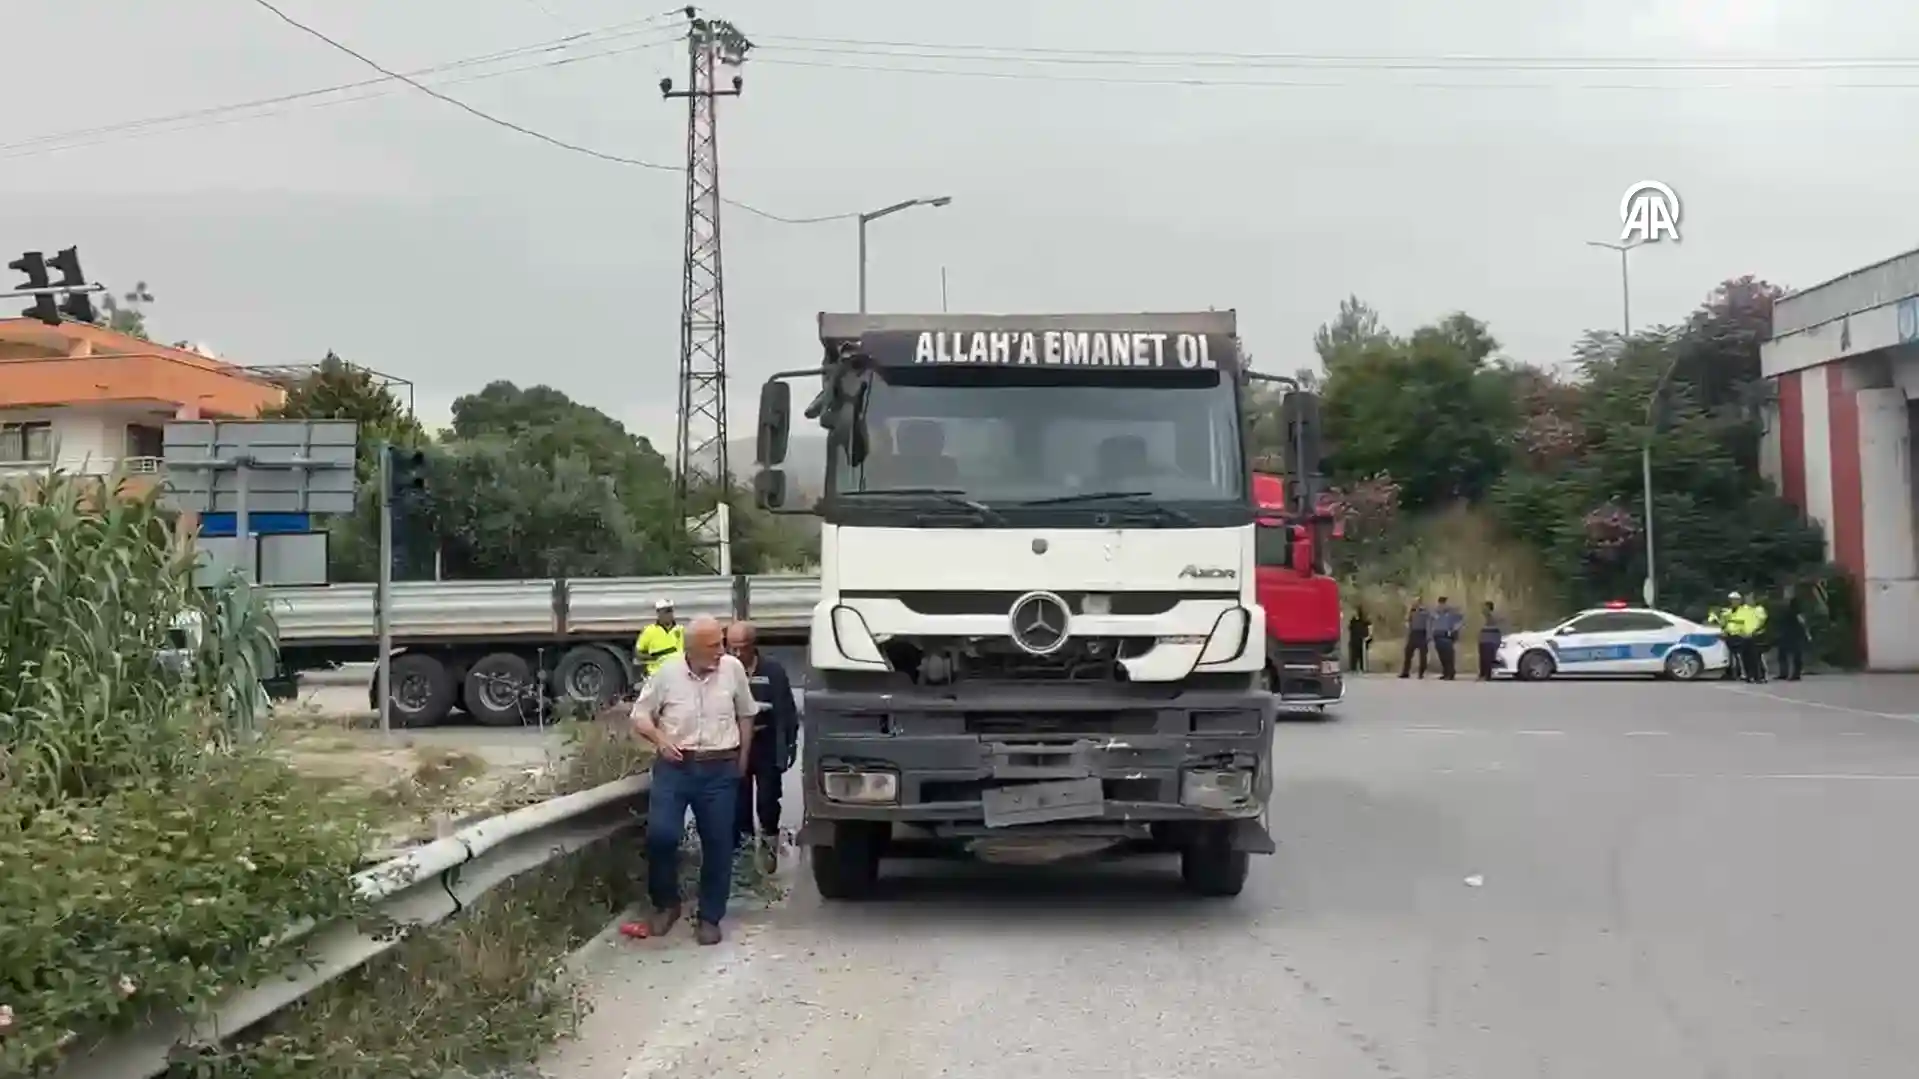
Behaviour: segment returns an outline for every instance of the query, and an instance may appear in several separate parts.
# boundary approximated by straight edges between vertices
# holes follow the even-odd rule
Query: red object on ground
[[[631,939],[643,940],[650,938],[650,930],[646,923],[634,921],[621,924],[619,931],[622,935]]]

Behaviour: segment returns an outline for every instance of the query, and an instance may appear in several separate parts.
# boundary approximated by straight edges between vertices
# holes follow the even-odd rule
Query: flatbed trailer
[[[397,582],[391,587],[392,716],[396,725],[430,727],[459,709],[486,725],[519,726],[542,700],[573,701],[591,710],[606,705],[637,684],[632,645],[660,599],[669,599],[682,622],[702,616],[752,619],[767,643],[803,642],[820,592],[817,577],[742,576]],[[279,631],[281,668],[268,687],[279,697],[296,693],[299,673],[379,660],[379,593],[372,583],[263,588]],[[377,684],[368,685],[369,703],[377,708]]]

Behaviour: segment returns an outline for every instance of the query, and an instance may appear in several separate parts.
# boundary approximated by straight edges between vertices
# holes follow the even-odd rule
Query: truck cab
[[[986,859],[1042,860],[1145,846],[1179,851],[1186,883],[1201,894],[1238,894],[1252,854],[1275,849],[1262,819],[1272,787],[1271,737],[1276,705],[1264,682],[1266,619],[1256,592],[1255,515],[1242,414],[1246,383],[1232,311],[1151,315],[820,315],[821,367],[777,374],[761,395],[756,492],[762,507],[783,510],[792,378],[820,387],[804,414],[826,428],[829,463],[821,482],[821,591],[808,646],[815,675],[803,723],[804,827],[817,889],[828,899],[864,897],[901,828]]]
[[[1302,513],[1300,507],[1311,503],[1304,491],[1290,490],[1285,477],[1261,472],[1252,478],[1259,511],[1256,538],[1256,590],[1260,604],[1267,612],[1267,683],[1285,708],[1325,710],[1343,698],[1344,683],[1340,655],[1342,616],[1338,582],[1327,571],[1325,544],[1334,527],[1330,516],[1318,512]]]

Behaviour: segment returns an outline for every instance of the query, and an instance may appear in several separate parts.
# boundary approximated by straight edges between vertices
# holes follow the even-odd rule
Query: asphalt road
[[[579,1039],[556,1049],[542,1070],[565,1079],[917,1077],[1208,1079],[1711,1077],[1910,1077],[1919,1048],[1909,989],[1919,957],[1919,881],[1907,835],[1919,803],[1919,679],[1838,678],[1757,689],[1641,683],[1448,684],[1366,679],[1355,686],[1338,723],[1288,725],[1278,733],[1283,779],[1271,814],[1281,853],[1261,860],[1239,900],[1199,902],[1180,893],[1170,860],[1070,873],[894,862],[888,897],[865,905],[822,905],[802,876],[784,903],[738,913],[725,945],[700,950],[683,929],[666,941],[607,940],[583,956],[597,1005]]]

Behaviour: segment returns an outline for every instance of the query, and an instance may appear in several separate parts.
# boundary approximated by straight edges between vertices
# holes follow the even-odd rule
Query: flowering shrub
[[[1332,515],[1341,525],[1348,537],[1362,539],[1382,535],[1389,531],[1398,518],[1402,493],[1400,485],[1384,472],[1342,488],[1330,488],[1321,501],[1321,508]]]
[[[1633,514],[1614,503],[1607,503],[1589,512],[1582,521],[1588,555],[1608,559],[1617,558],[1629,548],[1639,534],[1639,522]]]
[[[362,822],[242,738],[258,706],[260,673],[273,659],[272,630],[257,601],[240,585],[205,595],[191,584],[192,557],[151,499],[89,498],[77,482],[57,477],[33,491],[0,490],[0,618],[0,1075],[32,1074],[56,1063],[66,1050],[168,1007],[194,1008],[289,961],[291,949],[264,944],[301,919],[329,920],[349,911],[350,874],[362,851]],[[187,671],[171,668],[161,658],[176,618],[189,610],[201,620],[202,641]]]

